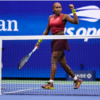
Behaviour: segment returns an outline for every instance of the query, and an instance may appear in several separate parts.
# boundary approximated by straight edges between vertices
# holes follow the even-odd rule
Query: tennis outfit
[[[62,16],[65,14],[60,14],[59,16],[55,17],[54,16],[56,15],[52,15],[50,19],[49,25],[51,30],[52,35],[53,34],[60,31],[64,31],[65,25],[65,24],[62,20]],[[51,44],[52,52],[55,51],[67,50],[70,51],[69,45],[67,39],[59,39],[57,40],[52,40]]]
[[[58,15],[60,16],[54,17],[54,15],[51,16],[49,24],[51,29],[51,33],[53,34],[60,31],[64,31],[65,23],[63,23],[62,18],[63,14]],[[66,50],[70,51],[69,45],[67,40],[65,39],[59,39],[57,40],[52,40],[51,44],[52,52],[55,51],[56,51]],[[42,85],[42,88],[47,89],[54,89],[53,83],[49,82],[48,81],[46,85]],[[78,79],[75,81],[74,80],[75,85],[74,89],[78,89],[80,86],[82,82],[82,80]],[[64,51],[63,52],[63,53],[61,57],[59,58],[63,58],[64,56]]]

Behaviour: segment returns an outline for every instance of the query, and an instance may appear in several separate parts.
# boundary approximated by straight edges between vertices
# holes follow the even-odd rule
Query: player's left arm
[[[69,23],[78,24],[79,23],[78,18],[76,14],[76,12],[74,8],[74,6],[75,5],[71,4],[69,6],[73,13],[74,18],[71,18],[69,15],[65,14],[64,15],[65,20],[71,22]]]

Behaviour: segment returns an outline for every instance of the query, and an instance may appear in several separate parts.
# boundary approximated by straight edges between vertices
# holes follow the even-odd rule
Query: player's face
[[[55,5],[53,9],[54,13],[58,15],[60,15],[62,11],[62,6],[58,3],[56,4]]]

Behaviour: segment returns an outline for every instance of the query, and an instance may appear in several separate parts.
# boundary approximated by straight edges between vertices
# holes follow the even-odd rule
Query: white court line
[[[33,88],[21,90],[9,92],[2,93],[5,94],[14,93],[23,92],[21,91],[26,91],[34,89],[42,89],[40,87],[34,88]]]
[[[33,88],[21,90],[9,92],[2,93],[4,94],[7,94],[16,93],[20,92],[25,91],[36,89],[42,89],[39,87],[35,87],[37,88]],[[84,87],[80,87],[80,89],[86,89],[97,90],[97,88],[92,88]],[[61,88],[63,88],[66,89],[64,88],[69,89],[74,89],[71,87],[58,87]],[[53,90],[57,90],[57,86],[56,88]]]

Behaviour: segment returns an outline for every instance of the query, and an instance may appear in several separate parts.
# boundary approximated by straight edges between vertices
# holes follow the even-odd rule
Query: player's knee
[[[60,63],[61,68],[62,67],[66,67],[66,63]]]
[[[71,71],[71,68],[65,63],[60,63],[60,65],[61,67],[70,71]]]
[[[53,61],[57,61],[57,56],[52,56],[51,60]]]
[[[56,56],[52,56],[51,62],[52,64],[56,64],[57,62],[57,57]]]

